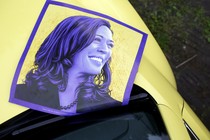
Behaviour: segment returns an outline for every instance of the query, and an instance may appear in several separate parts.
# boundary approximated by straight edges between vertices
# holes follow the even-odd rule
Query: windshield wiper
[[[54,116],[56,115],[53,115],[37,111],[29,109],[28,110],[18,115],[4,123],[0,125],[0,139],[9,134],[15,130],[15,129],[19,129],[21,127],[30,126],[32,124],[36,124],[38,122],[42,122],[44,120],[48,120],[56,117]]]
[[[59,121],[65,119],[65,117],[61,116],[60,116],[47,120],[43,121],[29,126],[16,130],[12,132],[12,135],[17,135],[24,132],[37,128],[45,125]]]

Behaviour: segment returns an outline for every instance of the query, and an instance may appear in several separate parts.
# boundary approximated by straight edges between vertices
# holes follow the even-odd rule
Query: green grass
[[[190,1],[176,0],[129,0],[146,24],[156,39],[163,51],[168,51],[170,46],[173,45],[181,46],[190,40],[190,36],[192,31],[195,31],[198,36],[203,38],[201,39],[206,42],[210,43],[210,17],[205,16],[204,8],[197,5],[192,5]],[[181,44],[177,44],[177,42],[179,43]]]

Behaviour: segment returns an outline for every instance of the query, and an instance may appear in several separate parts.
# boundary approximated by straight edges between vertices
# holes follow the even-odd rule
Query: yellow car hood
[[[181,97],[177,96],[176,83],[171,69],[168,62],[165,57],[156,41],[143,21],[139,16],[131,5],[127,0],[114,0],[110,1],[106,0],[100,0],[100,2],[96,2],[93,0],[82,0],[78,1],[74,0],[58,0],[62,2],[67,2],[77,6],[79,6],[93,10],[108,15],[142,31],[148,34],[148,37],[140,64],[134,83],[140,86],[150,93],[157,102],[159,104],[163,104],[172,108],[179,115],[183,101]],[[1,68],[0,73],[0,83],[1,87],[0,91],[1,95],[0,102],[1,109],[0,110],[1,117],[0,118],[0,124],[29,108],[24,107],[15,105],[8,102],[9,98],[10,88],[17,64],[20,58],[26,44],[25,43],[28,39],[30,35],[34,25],[46,1],[44,0],[21,0],[17,1],[7,0],[8,1],[0,2],[0,12],[1,22],[0,31],[1,29],[0,36],[1,40],[0,45],[0,64]]]

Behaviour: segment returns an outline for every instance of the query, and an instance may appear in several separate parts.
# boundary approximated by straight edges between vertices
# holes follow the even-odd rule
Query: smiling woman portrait
[[[24,83],[16,85],[15,98],[17,98],[32,103],[52,108],[71,113],[84,112],[120,105],[121,103],[110,96],[111,92],[109,88],[111,81],[110,60],[111,62],[112,47],[114,46],[113,33],[109,22],[103,19],[84,16],[72,16],[61,21],[42,43],[35,56],[34,67],[27,74]]]

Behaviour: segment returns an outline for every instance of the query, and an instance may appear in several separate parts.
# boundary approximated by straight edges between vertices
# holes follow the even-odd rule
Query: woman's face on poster
[[[114,45],[114,42],[112,38],[112,33],[110,29],[108,27],[104,26],[101,26],[97,29],[95,37],[91,44],[75,55],[73,59],[73,64],[72,68],[73,68],[78,71],[79,71],[84,74],[93,74],[95,75],[100,73],[105,63],[110,59],[112,52],[112,50],[111,50]]]

